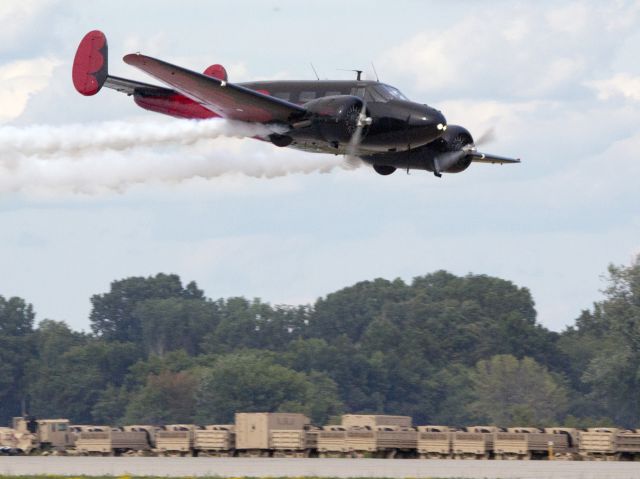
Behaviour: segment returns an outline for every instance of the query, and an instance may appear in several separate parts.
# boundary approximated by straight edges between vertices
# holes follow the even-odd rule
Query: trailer
[[[445,426],[428,425],[426,426],[418,426],[417,449],[418,457],[424,459],[441,459],[451,457],[452,453],[452,442],[455,429]]]
[[[196,429],[194,443],[194,455],[200,456],[223,457],[231,457],[235,455],[235,425],[231,424],[229,425],[208,425],[201,429]]]
[[[620,430],[616,428],[590,428],[585,431],[581,431],[579,435],[580,440],[579,451],[580,457],[584,460],[606,460],[604,461],[617,460],[620,458],[617,451],[616,438]]]
[[[506,430],[494,433],[494,456],[496,460],[509,459],[518,459],[525,460],[543,458],[556,453],[563,454],[567,453],[568,449],[568,442],[566,434],[558,434],[543,432],[541,429],[528,427],[513,427]]]
[[[265,456],[309,456],[314,453],[317,446],[317,437],[307,440],[307,432],[311,427],[309,418],[300,413],[236,413],[235,417],[236,439],[236,447],[238,455],[254,457]]]
[[[165,426],[156,432],[155,437],[155,447],[154,452],[159,455],[170,456],[189,456],[194,455],[194,446],[196,425],[190,424],[174,424]]]
[[[616,439],[616,451],[620,459],[640,460],[640,429],[636,429],[634,430],[626,430],[618,432]]]
[[[352,427],[368,427],[373,428],[379,426],[387,426],[412,427],[412,418],[409,416],[385,415],[372,415],[350,414],[346,414],[342,416],[341,423],[342,426],[348,429]]]
[[[341,425],[330,425],[322,427],[317,436],[317,450],[320,457],[346,457],[349,453],[349,448],[347,444],[347,429]]]
[[[415,429],[411,427],[388,426],[362,427],[353,427],[346,430],[346,441],[349,452],[352,457],[382,457],[386,458],[403,457],[410,457],[414,456],[417,443],[417,433]]]
[[[119,428],[115,428],[105,431],[84,431],[79,433],[76,442],[76,452],[81,455],[119,456],[125,453],[147,451],[151,451],[148,435],[145,431],[125,431]]]
[[[494,433],[499,432],[499,428],[492,426],[474,426],[467,427],[460,431],[456,431],[452,433],[452,457],[460,459],[488,459],[492,457],[493,453],[493,449]]]

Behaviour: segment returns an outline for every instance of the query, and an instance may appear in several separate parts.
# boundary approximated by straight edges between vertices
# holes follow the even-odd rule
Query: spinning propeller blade
[[[434,158],[434,172],[435,176],[440,177],[442,176],[442,171],[446,171],[448,169],[456,163],[462,158],[468,154],[468,150],[464,149],[465,148],[455,151],[451,151],[443,153]]]
[[[485,131],[474,143],[477,146],[482,146],[490,143],[496,140],[495,127],[491,127]]]
[[[356,127],[347,146],[347,152],[345,156],[346,164],[349,169],[355,169],[363,165],[363,161],[357,156],[358,148],[362,140],[364,127],[369,125],[372,123],[372,119],[366,115],[366,102],[364,101],[356,119]]]

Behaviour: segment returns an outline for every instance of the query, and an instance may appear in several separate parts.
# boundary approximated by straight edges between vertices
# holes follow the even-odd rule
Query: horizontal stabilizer
[[[163,93],[175,93],[174,90],[146,83],[113,76],[108,76],[103,86],[129,95],[133,95],[134,93],[144,91],[144,92]]]

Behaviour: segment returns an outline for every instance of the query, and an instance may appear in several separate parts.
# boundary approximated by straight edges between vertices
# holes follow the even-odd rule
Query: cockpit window
[[[386,90],[387,94],[392,96],[393,98],[392,99],[404,100],[408,100],[408,98],[400,92],[397,88],[387,85],[381,85],[379,86]]]
[[[352,88],[350,94],[353,96],[357,96],[361,98],[364,98],[365,96],[365,92],[366,92],[365,88],[361,87],[356,87],[358,88]]]
[[[408,100],[399,90],[394,87],[388,85],[382,84],[378,84],[374,85],[367,86],[367,92],[366,98],[368,101],[379,102],[386,102],[392,100]]]
[[[365,96],[365,100],[368,102],[384,102],[388,101],[386,97],[376,90],[375,86],[369,86],[366,90]]]

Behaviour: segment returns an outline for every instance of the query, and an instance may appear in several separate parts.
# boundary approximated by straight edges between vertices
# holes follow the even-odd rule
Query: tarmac
[[[193,477],[204,476],[237,477],[241,476],[262,477],[276,477],[281,476],[294,477],[307,476],[330,477],[447,478],[500,479],[640,479],[640,462],[525,461],[382,459],[320,459],[268,458],[116,457],[102,457],[29,456],[25,457],[0,457],[0,475],[13,475],[54,474],[74,476],[81,475],[153,475],[170,477],[183,476]]]

